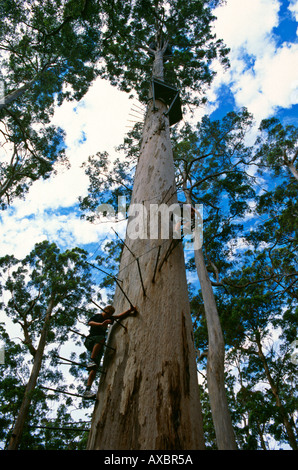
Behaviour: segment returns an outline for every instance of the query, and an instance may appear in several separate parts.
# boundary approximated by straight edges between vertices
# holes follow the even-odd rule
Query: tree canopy
[[[32,1],[6,0],[1,2],[0,11],[1,24],[0,29],[1,73],[0,78],[4,95],[0,97],[0,130],[2,145],[0,169],[0,201],[3,209],[15,198],[24,196],[31,184],[39,178],[48,178],[55,169],[55,161],[66,163],[65,156],[64,131],[50,124],[56,105],[61,105],[64,100],[81,99],[98,73],[98,62],[100,55],[101,17],[98,2],[92,0],[72,1]]]
[[[6,256],[0,260],[3,290],[6,300],[3,306],[8,321],[17,326],[21,335],[16,342],[12,340],[1,324],[2,338],[5,342],[5,349],[7,360],[3,366],[4,370],[1,391],[1,409],[3,417],[2,441],[9,438],[12,426],[21,421],[24,429],[19,437],[21,449],[39,445],[42,449],[45,444],[34,438],[30,429],[42,429],[48,418],[56,420],[56,426],[61,427],[63,422],[74,421],[64,405],[71,404],[70,398],[63,406],[56,395],[48,397],[42,386],[59,387],[63,390],[64,374],[58,366],[60,349],[70,338],[72,334],[71,329],[78,324],[79,318],[84,323],[94,310],[89,308],[90,299],[94,291],[90,266],[86,261],[86,251],[76,248],[62,252],[55,244],[46,241],[36,245],[29,255],[22,260],[18,260],[13,256]],[[58,413],[54,417],[51,409],[51,402],[58,402]],[[23,409],[25,399],[31,404],[26,415]],[[77,383],[72,387],[76,392],[81,383]],[[35,414],[37,408],[40,414]],[[52,441],[49,445],[54,445]]]
[[[181,91],[185,104],[191,102],[197,105],[204,99],[203,94],[204,86],[212,81],[214,74],[210,67],[211,62],[217,57],[224,65],[228,64],[227,54],[228,50],[223,44],[222,40],[216,38],[212,30],[212,22],[214,18],[212,11],[221,1],[209,1],[193,0],[186,2],[175,0],[168,3],[158,0],[152,2],[145,0],[138,0],[131,2],[118,0],[105,3],[106,19],[106,29],[102,35],[103,53],[105,60],[102,71],[102,76],[110,80],[112,84],[127,92],[135,89],[140,100],[147,100],[149,85],[152,78],[152,58],[157,50],[164,48],[164,61],[165,80],[174,85]],[[190,91],[196,91],[196,95],[192,95]]]

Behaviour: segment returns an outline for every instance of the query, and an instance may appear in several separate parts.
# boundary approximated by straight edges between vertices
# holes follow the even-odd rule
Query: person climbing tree
[[[90,362],[87,364],[87,368],[90,372],[88,378],[85,392],[83,393],[84,398],[94,398],[97,394],[91,390],[91,388],[95,378],[97,370],[101,360],[103,352],[103,348],[106,338],[106,333],[108,325],[113,323],[116,320],[125,319],[129,314],[134,314],[138,311],[133,307],[117,315],[113,315],[116,309],[112,305],[108,305],[103,310],[101,314],[96,314],[91,317],[88,323],[90,327],[89,335],[86,338],[84,343],[87,350],[91,352]]]

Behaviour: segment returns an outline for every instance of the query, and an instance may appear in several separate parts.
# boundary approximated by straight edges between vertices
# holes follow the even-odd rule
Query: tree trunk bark
[[[229,410],[225,387],[224,369],[225,345],[216,304],[212,287],[206,267],[202,248],[195,250],[195,262],[202,292],[207,325],[208,335],[207,375],[207,380],[211,410],[216,436],[217,446],[219,450],[236,450],[237,448]]]
[[[17,450],[20,444],[25,423],[27,419],[32,397],[32,394],[35,388],[41,366],[49,328],[50,324],[51,316],[54,306],[54,299],[51,299],[48,306],[44,323],[39,342],[35,355],[32,369],[29,380],[27,385],[22,403],[12,434],[11,438],[9,443],[8,450]]]
[[[212,417],[216,435],[217,446],[219,450],[237,450],[236,442],[229,410],[225,387],[224,368],[225,347],[223,335],[211,282],[207,271],[202,248],[194,250],[196,268],[202,292],[208,333],[207,377],[207,381]],[[186,187],[184,181],[184,192],[187,203],[193,206],[189,192]]]
[[[135,203],[141,212],[150,214],[150,204],[171,204],[177,202],[174,165],[170,139],[168,117],[164,115],[166,104],[156,100],[156,108],[149,106],[145,121],[139,162],[136,172],[125,244],[122,254],[118,278],[122,279],[121,287],[116,290],[114,304],[117,313],[128,308],[128,301],[123,291],[131,302],[138,307],[138,315],[125,320],[127,331],[115,324],[112,328],[108,343],[116,349],[114,355],[105,355],[104,366],[106,374],[101,377],[87,449],[165,450],[204,449],[203,431],[193,334],[188,295],[185,265],[182,243],[161,237],[160,232],[154,240],[148,230],[155,227],[150,216],[142,222],[140,217],[131,218]],[[143,233],[143,238],[134,238],[133,228]],[[160,61],[155,68],[162,80],[162,69]],[[166,262],[162,262],[167,252],[169,256]]]
[[[17,99],[36,82],[37,78],[35,78],[27,83],[8,95],[0,97],[0,110],[6,107],[11,104],[11,103]]]

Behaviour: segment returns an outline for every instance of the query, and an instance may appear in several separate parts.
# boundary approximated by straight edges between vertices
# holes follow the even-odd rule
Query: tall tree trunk
[[[235,450],[237,449],[227,398],[225,387],[224,368],[225,347],[223,335],[211,282],[207,271],[202,248],[194,249],[195,263],[203,297],[204,307],[208,333],[207,377],[208,390],[213,422],[215,431],[218,450]],[[184,183],[184,193],[188,204],[193,205],[191,199],[189,192]]]
[[[27,419],[32,397],[32,394],[35,388],[41,366],[48,333],[49,328],[50,324],[51,316],[54,306],[54,299],[51,299],[48,306],[43,327],[40,338],[38,346],[35,354],[34,359],[32,370],[30,376],[25,392],[21,407],[13,430],[11,438],[9,443],[8,450],[17,450],[20,444],[25,423]]]
[[[137,306],[139,315],[125,319],[127,331],[115,324],[112,329],[109,340],[111,345],[117,349],[113,356],[105,356],[104,365],[107,373],[101,377],[87,449],[130,449],[157,450],[204,449],[202,420],[192,327],[182,243],[163,238],[159,234],[155,240],[149,237],[133,239],[132,227],[145,231],[150,229],[149,217],[143,225],[130,217],[118,276],[122,281],[115,294],[114,304],[117,313],[128,308],[128,302],[123,291],[131,302]],[[134,204],[140,204],[139,210],[150,211],[150,204],[171,204],[177,202],[173,158],[170,139],[168,117],[164,115],[166,104],[156,100],[156,109],[149,105],[145,121],[139,162],[137,167],[130,211],[132,217]],[[155,76],[162,79],[161,61],[154,61]],[[170,246],[174,247],[167,261],[162,262]]]
[[[208,334],[207,376],[208,391],[212,415],[216,436],[217,446],[219,450],[235,450],[237,449],[227,398],[225,387],[224,366],[225,349],[223,336],[211,282],[206,267],[202,248],[195,250],[195,261],[203,298]]]

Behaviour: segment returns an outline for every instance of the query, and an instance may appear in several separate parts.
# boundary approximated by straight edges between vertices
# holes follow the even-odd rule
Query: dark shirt
[[[90,330],[89,334],[90,336],[105,335],[107,328],[107,326],[90,326]],[[105,320],[102,314],[96,314],[90,318],[89,321],[90,322],[92,321],[98,323],[103,323]]]

